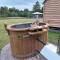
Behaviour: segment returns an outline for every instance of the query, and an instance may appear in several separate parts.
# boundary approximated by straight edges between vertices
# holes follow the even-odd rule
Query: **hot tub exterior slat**
[[[14,28],[12,28],[10,27],[14,25],[8,25],[7,27],[7,31],[9,31],[10,43],[11,47],[12,55],[16,57],[21,57],[19,58],[23,57],[21,58],[29,57],[30,54],[30,56],[37,55],[36,51],[37,53],[37,51],[42,49],[44,46],[41,42],[37,41],[37,37],[41,37],[39,38],[45,43],[47,43],[48,39],[47,37],[48,37],[47,33],[48,31],[48,27],[44,28],[46,27],[40,28],[41,27],[36,28],[30,27],[32,28],[18,28],[20,29]],[[30,35],[29,32],[31,33],[35,33],[31,35]],[[40,29],[42,30],[39,30]],[[44,31],[44,29],[45,29],[45,30]],[[35,30],[36,30],[36,31],[35,32]]]

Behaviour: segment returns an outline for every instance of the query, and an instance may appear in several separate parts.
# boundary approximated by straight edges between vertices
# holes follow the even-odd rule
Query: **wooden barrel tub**
[[[10,42],[12,54],[13,56],[21,58],[26,58],[31,57],[38,54],[39,52],[39,50],[41,50],[47,42],[48,40],[48,27],[46,23],[39,23],[39,26],[35,27],[32,27],[31,24],[33,23],[27,23],[23,24],[18,24],[6,25],[5,23],[5,28],[8,33],[8,34],[10,38]]]

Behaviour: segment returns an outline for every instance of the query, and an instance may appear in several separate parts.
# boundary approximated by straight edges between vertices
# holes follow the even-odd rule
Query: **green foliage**
[[[43,6],[40,11],[42,14],[43,12]]]
[[[8,16],[9,10],[8,12],[8,7],[4,6],[6,7],[1,7],[0,10],[0,16],[4,17],[3,16],[5,17]]]
[[[9,8],[5,6],[4,7],[0,7],[0,17],[27,17],[31,18],[32,17],[32,13],[37,11],[38,12],[43,12],[43,8],[42,10],[38,1],[37,1],[35,5],[33,7],[33,11],[29,11],[29,9],[24,9],[23,11],[15,8],[13,7],[14,8]]]
[[[36,12],[40,12],[40,8],[41,8],[38,0],[33,7],[33,11]]]
[[[13,7],[14,8],[9,8],[8,10],[8,7],[1,7],[0,10],[0,17],[30,17],[32,16],[29,16],[33,14],[27,9],[22,10],[24,11],[21,10],[20,12],[20,10]]]
[[[19,12],[19,10],[14,8],[9,8],[9,12],[8,16],[11,17],[17,17]]]
[[[29,10],[28,9],[24,9],[24,17],[28,17]]]
[[[38,0],[35,4],[34,6],[33,4],[33,12],[39,12],[43,13],[43,8],[42,6],[42,9],[39,3],[39,2]],[[43,15],[43,14],[39,16],[42,17],[43,17]]]

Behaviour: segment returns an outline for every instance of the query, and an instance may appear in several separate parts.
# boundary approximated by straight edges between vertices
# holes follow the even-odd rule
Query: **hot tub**
[[[48,27],[46,23],[39,23],[39,26],[34,27],[30,26],[33,24],[32,23],[27,23],[23,24],[15,24],[9,25],[5,25],[6,31],[7,31],[10,38],[10,42],[12,54],[13,56],[22,58],[26,58],[34,56],[38,54],[39,50],[41,50],[47,42],[48,40]]]

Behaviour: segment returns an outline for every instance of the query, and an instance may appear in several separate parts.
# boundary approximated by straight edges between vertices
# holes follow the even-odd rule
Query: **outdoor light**
[[[39,24],[39,15],[42,15],[42,13],[38,12],[33,12],[35,13],[31,13],[36,16],[36,21],[35,21],[38,26]]]

